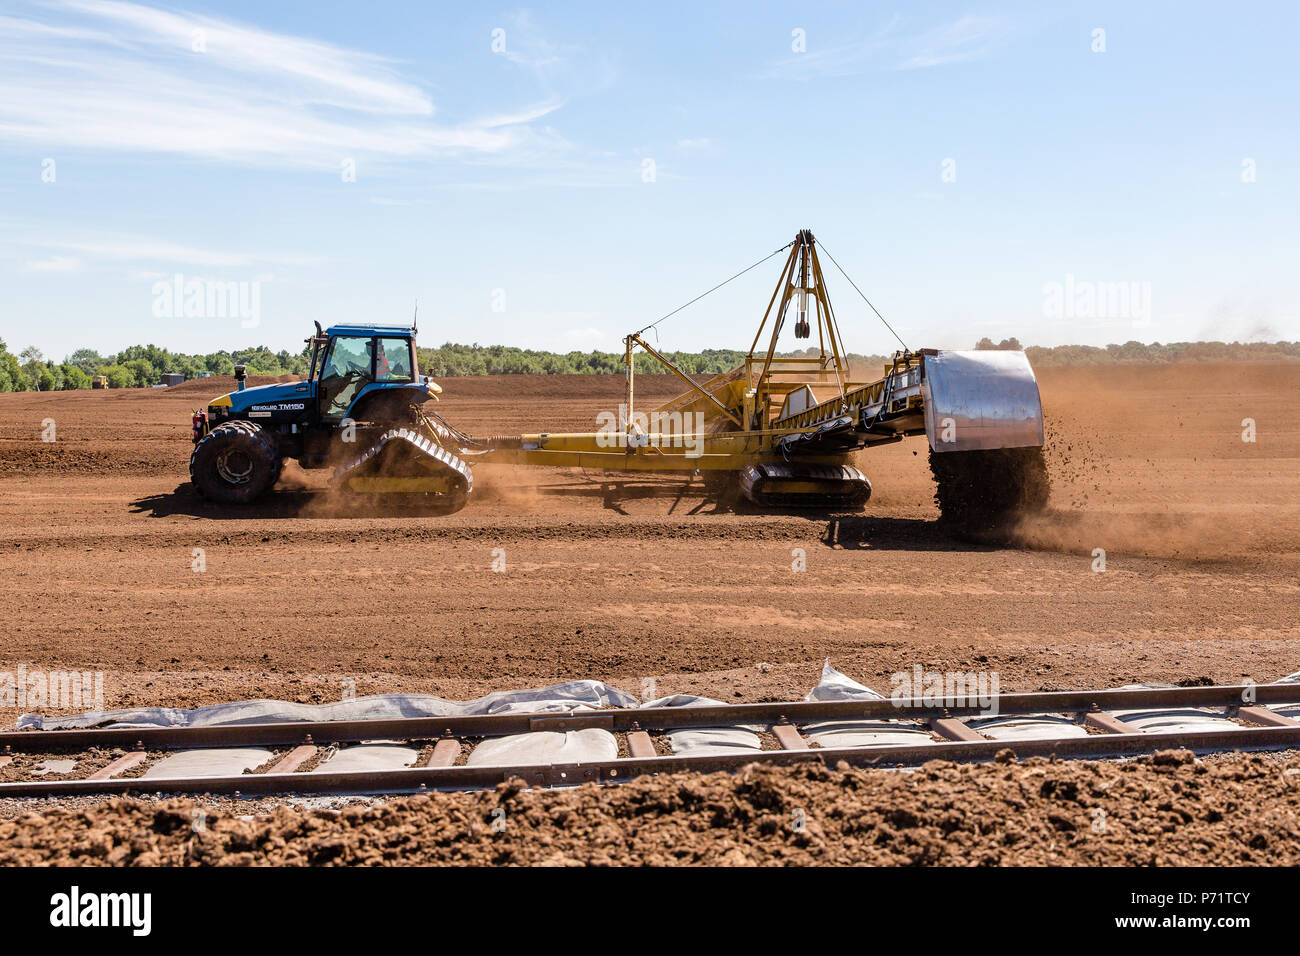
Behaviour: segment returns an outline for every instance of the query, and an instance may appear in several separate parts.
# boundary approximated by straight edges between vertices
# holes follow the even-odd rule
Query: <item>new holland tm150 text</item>
[[[735,492],[759,508],[812,508],[837,511],[861,510],[872,486],[853,460],[856,452],[921,434],[927,437],[942,519],[970,528],[990,527],[1014,513],[1043,507],[1049,488],[1042,455],[1043,421],[1037,382],[1022,350],[955,351],[901,348],[875,380],[855,380],[848,363],[812,233],[804,229],[767,259],[790,250],[744,364],[698,383],[642,338],[648,327],[625,337],[626,385],[623,407],[594,416],[603,426],[594,432],[471,438],[425,407],[442,389],[418,373],[414,328],[356,325],[331,327],[309,338],[312,371],[308,381],[235,390],[194,415],[193,485],[207,498],[224,503],[248,503],[275,485],[284,458],[295,458],[305,468],[334,467],[334,487],[352,495],[442,512],[463,508],[473,489],[471,462],[699,475],[720,494]],[[640,347],[685,383],[682,395],[653,409],[635,408],[634,353]],[[796,340],[817,338],[817,354],[780,355],[777,342],[791,319]]]

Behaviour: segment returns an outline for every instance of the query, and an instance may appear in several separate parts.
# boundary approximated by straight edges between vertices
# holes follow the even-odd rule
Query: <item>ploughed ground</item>
[[[347,680],[358,694],[405,691],[459,698],[577,678],[597,678],[637,693],[698,693],[731,702],[800,698],[817,680],[822,660],[887,694],[894,672],[924,669],[997,672],[1002,691],[1114,686],[1134,682],[1267,681],[1300,669],[1300,364],[1240,363],[1038,370],[1048,424],[1052,507],[996,544],[956,540],[938,529],[923,438],[859,455],[876,491],[862,515],[750,514],[709,497],[700,481],[535,469],[477,469],[470,506],[449,518],[346,514],[326,491],[324,476],[290,467],[268,503],[244,511],[206,508],[188,489],[189,413],[234,383],[209,379],[168,389],[0,395],[0,669],[103,671],[106,708],[155,705],[186,707],[257,696],[318,703],[338,699]],[[682,787],[737,795],[747,779],[784,794],[814,787],[869,822],[888,810],[890,787],[910,787],[961,809],[944,824],[984,847],[981,800],[996,779],[1021,779],[1037,765],[941,768],[938,776],[877,771],[819,780],[802,770],[753,772],[740,778],[667,778],[607,791],[517,795],[511,799],[567,822],[552,823],[557,855],[585,857],[561,832],[610,828],[613,859],[654,859],[629,801],[666,793],[661,825],[670,830],[713,817],[680,795]],[[464,430],[480,434],[588,430],[622,399],[621,377],[522,376],[445,380],[440,412]],[[1117,774],[1152,793],[1115,812],[1130,822],[1091,842],[1138,859],[1180,811],[1157,809],[1174,784],[1220,779],[1189,765],[1042,765],[1043,774]],[[735,848],[754,860],[811,859],[790,834],[735,821],[727,812],[702,838],[700,859],[719,860]],[[171,850],[153,820],[157,807],[99,803],[92,821],[48,810],[46,824],[71,836],[116,821]],[[408,814],[417,830],[453,805],[469,820],[493,796],[437,795],[359,811]],[[1081,836],[1024,820],[1002,859],[1048,859]],[[319,823],[350,847],[367,823],[351,811]],[[668,377],[638,376],[639,405],[679,391]],[[1207,773],[1254,772],[1252,759],[1209,763]],[[475,838],[466,858],[493,860],[492,840]],[[0,724],[30,709],[0,701]],[[13,847],[35,824],[4,836],[0,846]],[[1045,814],[1056,798],[1021,797]],[[41,441],[44,420],[53,419],[56,441]],[[872,857],[870,833],[850,842]],[[517,859],[546,861],[542,847]],[[11,820],[29,805],[2,808]]]
[[[751,765],[735,774],[675,774],[603,788],[591,784],[561,791],[527,791],[518,779],[481,793],[436,793],[327,810],[279,805],[261,812],[228,803],[203,808],[189,799],[108,800],[87,808],[61,807],[0,822],[0,864],[245,865],[521,864],[526,865],[802,865],[1296,865],[1300,860],[1300,758],[1271,755],[1194,759],[1186,752],[1167,752],[1128,762],[1033,761],[964,766],[935,762],[912,772],[838,769],[812,765],[781,769]]]

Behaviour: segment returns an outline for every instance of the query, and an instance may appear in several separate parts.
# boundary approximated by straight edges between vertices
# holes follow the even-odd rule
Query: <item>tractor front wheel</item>
[[[278,478],[282,463],[273,439],[257,424],[244,421],[233,421],[217,426],[196,444],[191,456],[190,472],[193,485],[203,497],[223,504],[249,504],[270,488]]]

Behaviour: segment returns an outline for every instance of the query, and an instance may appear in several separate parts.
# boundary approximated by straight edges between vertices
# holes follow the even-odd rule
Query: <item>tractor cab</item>
[[[419,377],[414,328],[342,324],[322,331],[318,324],[316,334],[305,340],[311,351],[311,370],[307,380],[245,388],[243,375],[237,375],[237,390],[210,401],[206,413],[196,413],[194,441],[200,440],[210,428],[228,421],[251,420],[268,429],[292,435],[318,430],[333,431],[342,420],[382,422],[395,420],[411,405],[427,402],[441,391],[438,386]]]
[[[312,379],[317,418],[321,421],[337,421],[354,416],[349,414],[363,397],[376,391],[415,385],[418,377],[414,330],[407,328],[343,325],[334,326],[308,341],[312,346]]]

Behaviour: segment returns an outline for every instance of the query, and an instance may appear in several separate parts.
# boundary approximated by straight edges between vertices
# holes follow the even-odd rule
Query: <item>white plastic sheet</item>
[[[1003,717],[969,721],[968,726],[991,739],[1011,741],[1063,738],[1088,736],[1087,730],[1070,718],[1057,715],[1036,715],[1025,717]]]
[[[468,766],[518,766],[615,760],[618,754],[618,744],[614,735],[597,727],[572,731],[540,731],[483,740],[471,753],[466,761]]]
[[[929,730],[912,720],[872,719],[868,720],[842,720],[813,723],[802,727],[805,736],[822,748],[851,748],[934,744]],[[823,664],[821,680],[804,698],[809,701],[864,700],[883,700],[883,695],[854,681],[834,668],[827,659]]]
[[[687,729],[672,731],[665,735],[674,754],[681,756],[706,754],[719,755],[761,751],[761,741],[758,735],[749,730],[738,727]]]
[[[139,708],[60,717],[27,714],[18,719],[17,729],[53,729],[94,727],[192,727],[257,723],[346,720],[518,713],[568,713],[611,708],[716,706],[722,702],[684,693],[643,703],[631,694],[596,680],[576,680],[539,688],[496,692],[468,701],[451,701],[430,695],[394,694],[369,696],[320,705],[264,700],[224,703],[190,710],[174,708]],[[486,741],[475,750],[470,762],[509,761],[517,764],[612,759],[616,752],[616,739],[605,731],[580,731],[567,733],[534,733]],[[934,743],[928,729],[917,721],[903,718],[814,722],[801,728],[806,737],[824,748]],[[1063,715],[1018,715],[971,720],[969,725],[993,739],[1016,740],[1082,735],[1085,730]],[[678,730],[666,735],[675,753],[696,753],[762,749],[758,733],[767,727],[737,724],[728,727]],[[1171,732],[1239,728],[1214,709],[1171,709],[1115,712],[1141,732]],[[884,696],[837,671],[826,659],[818,682],[804,698],[809,701],[882,700]],[[239,751],[209,750],[175,753],[151,769],[150,776],[186,754],[233,754]],[[1279,704],[1271,709],[1300,719],[1300,704]],[[1279,679],[1276,683],[1300,683],[1299,671]],[[185,757],[200,764],[221,757]],[[1129,687],[1172,687],[1168,684],[1143,684]]]
[[[411,694],[392,694],[358,697],[327,704],[313,705],[271,700],[257,700],[210,705],[190,710],[174,708],[138,708],[55,718],[36,714],[23,715],[16,724],[18,729],[57,729],[95,727],[167,727],[233,725],[248,723],[294,722],[522,713],[548,713],[638,706],[635,696],[596,680],[577,680],[535,689],[495,692],[470,701],[451,701],[431,695]]]
[[[181,751],[170,754],[152,766],[144,773],[143,778],[181,778],[235,776],[259,766],[272,758],[272,751],[262,748],[207,748]]]
[[[1243,726],[1229,719],[1220,712],[1198,709],[1171,709],[1167,710],[1128,711],[1117,715],[1121,721],[1145,733],[1169,733],[1229,730],[1245,730]]]
[[[338,749],[321,761],[311,772],[320,773],[362,771],[366,772],[395,770],[413,766],[420,752],[408,746],[394,743],[364,743]]]

